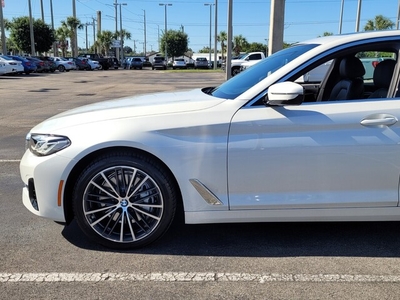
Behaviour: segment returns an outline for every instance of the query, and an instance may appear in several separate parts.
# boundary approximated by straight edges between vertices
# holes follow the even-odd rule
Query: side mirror
[[[300,105],[304,99],[304,88],[300,84],[293,82],[281,82],[270,86],[268,90],[268,94],[265,99],[264,103],[267,105],[272,106],[297,105]]]

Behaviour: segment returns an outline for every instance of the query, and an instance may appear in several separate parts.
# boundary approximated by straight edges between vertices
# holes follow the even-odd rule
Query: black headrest
[[[391,59],[390,59],[379,62],[374,71],[373,78],[374,83],[376,87],[383,88],[388,88],[390,85],[396,62]]]
[[[340,75],[341,77],[353,79],[352,78],[362,77],[365,73],[365,69],[361,61],[357,58],[353,56],[349,56],[351,57],[344,57],[340,63],[339,69]]]

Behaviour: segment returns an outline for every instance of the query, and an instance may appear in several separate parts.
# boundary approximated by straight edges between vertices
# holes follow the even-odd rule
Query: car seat
[[[339,66],[340,82],[336,83],[331,92],[329,100],[345,100],[358,99],[363,98],[364,90],[364,84],[362,76],[366,73],[363,65],[359,58],[352,56],[342,58]]]
[[[382,62],[378,63],[374,71],[373,76],[373,78],[374,86],[378,88],[368,97],[371,98],[386,98],[387,96],[392,77],[396,63],[397,62],[391,59],[387,59],[389,60],[380,61]]]

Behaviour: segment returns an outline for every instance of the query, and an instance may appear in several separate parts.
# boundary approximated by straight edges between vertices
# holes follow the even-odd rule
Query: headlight
[[[71,142],[67,137],[47,134],[35,134],[31,133],[26,136],[26,140],[27,148],[34,154],[38,156],[45,156],[50,155],[59,151],[69,146]]]

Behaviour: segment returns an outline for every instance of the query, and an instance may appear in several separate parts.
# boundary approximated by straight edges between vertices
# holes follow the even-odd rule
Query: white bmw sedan
[[[176,215],[183,214],[186,223],[325,221],[377,221],[400,220],[399,195],[400,160],[400,100],[398,96],[400,36],[398,30],[323,37],[297,44],[276,53],[219,86],[180,92],[154,94],[103,102],[74,109],[55,116],[34,127],[27,136],[27,149],[19,166],[23,183],[23,203],[33,214],[68,224],[74,217],[84,233],[94,241],[111,248],[120,249],[141,247],[158,239],[168,228]],[[381,62],[374,66],[373,79],[364,79],[365,70],[362,61],[377,56]],[[329,66],[320,77],[307,76],[311,71],[329,62]]]

